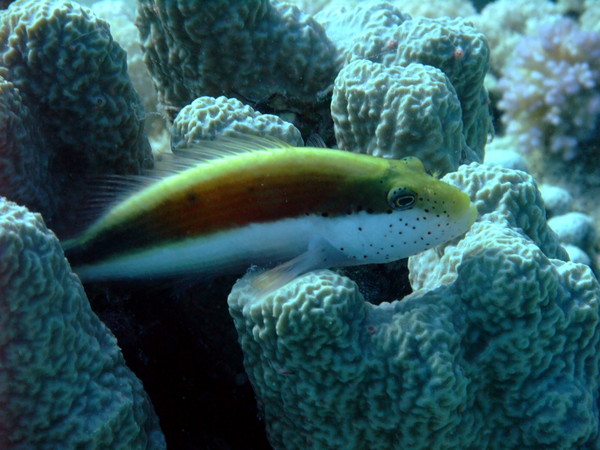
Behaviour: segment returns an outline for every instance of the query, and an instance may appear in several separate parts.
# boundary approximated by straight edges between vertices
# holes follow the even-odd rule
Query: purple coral
[[[600,87],[598,81],[600,74],[600,33],[581,30],[575,21],[564,18],[539,26],[537,34],[523,37],[514,51],[512,63],[500,81],[500,87],[503,93],[499,106],[504,112],[503,120],[507,126],[507,134],[517,136],[520,147],[525,152],[536,148],[559,154],[567,161],[577,157],[597,138],[597,125],[600,120]]]

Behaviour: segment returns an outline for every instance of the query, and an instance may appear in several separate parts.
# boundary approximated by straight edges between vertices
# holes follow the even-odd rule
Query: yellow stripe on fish
[[[134,193],[111,208],[80,236],[65,243],[64,247],[76,265],[75,270],[84,281],[197,274],[215,274],[246,269],[249,265],[289,261],[270,273],[268,285],[280,285],[304,272],[321,268],[388,262],[404,258],[449,240],[467,231],[476,218],[477,212],[467,195],[456,188],[429,175],[417,158],[391,160],[337,150],[318,148],[296,148],[277,142],[252,138],[206,144],[208,151],[221,156],[211,160],[197,162]]]

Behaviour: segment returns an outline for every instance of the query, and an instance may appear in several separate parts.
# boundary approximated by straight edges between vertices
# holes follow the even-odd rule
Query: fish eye
[[[390,207],[396,210],[405,210],[411,208],[415,202],[416,198],[416,193],[409,189],[404,187],[400,187],[391,190],[388,194],[388,203]]]

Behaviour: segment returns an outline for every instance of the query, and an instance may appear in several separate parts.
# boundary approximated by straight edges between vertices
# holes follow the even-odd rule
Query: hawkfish
[[[210,276],[247,270],[250,266],[280,264],[257,277],[257,285],[266,290],[274,289],[309,271],[328,268],[392,262],[444,243],[466,232],[477,218],[477,210],[467,194],[429,174],[420,160],[412,156],[396,160],[325,148],[293,147],[279,141],[254,139],[227,139],[196,145],[171,172],[158,179],[148,178],[108,209],[80,235],[62,244],[81,281],[93,281],[188,276]]]

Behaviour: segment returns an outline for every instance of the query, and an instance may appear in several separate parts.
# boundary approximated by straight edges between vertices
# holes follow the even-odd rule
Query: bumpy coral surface
[[[566,160],[574,159],[598,143],[597,128],[600,118],[600,33],[581,30],[575,22],[565,18],[541,25],[536,34],[524,37],[516,47],[511,63],[499,85],[503,93],[499,106],[504,111],[503,120],[506,124],[506,133],[516,136],[521,151],[540,150],[545,153],[556,153]]]
[[[259,398],[271,443],[276,448],[566,448],[597,447],[599,433],[598,400],[600,320],[600,286],[587,266],[565,262],[566,254],[546,224],[542,200],[531,178],[522,172],[473,164],[445,177],[470,194],[480,210],[480,220],[460,239],[411,258],[410,265],[414,293],[401,300],[375,306],[364,301],[353,282],[331,272],[312,273],[265,297],[256,297],[247,276],[235,286],[228,300],[245,356],[245,366]]]
[[[336,15],[340,15],[340,12],[348,9],[357,11],[365,7],[374,10],[372,11],[384,10],[390,6],[412,16],[422,16],[435,18],[440,17],[448,17],[452,18],[461,17],[466,17],[475,14],[476,10],[469,0],[430,0],[425,2],[418,0],[392,0],[388,1],[374,0],[331,0],[323,7],[319,8],[317,20],[321,21],[324,16],[330,16],[334,21]],[[299,0],[295,0],[294,3],[303,3]]]
[[[19,89],[28,105],[39,120],[38,126],[48,134],[47,140],[60,148],[67,148],[55,159],[70,159],[72,170],[77,167],[73,160],[87,168],[92,167],[99,170],[116,165],[111,157],[130,170],[138,169],[148,155],[149,147],[141,132],[142,127],[139,100],[126,73],[126,54],[111,38],[107,23],[94,16],[90,10],[73,2],[51,0],[39,1],[23,0],[14,2],[2,15],[0,67],[2,75]]]
[[[588,215],[578,212],[569,212],[564,214],[553,217],[548,221],[548,225],[555,231],[563,244],[567,244],[578,248],[587,254],[590,262],[595,260],[596,252],[596,246],[598,239],[593,219]]]
[[[331,111],[335,126],[337,144],[343,149],[398,159],[410,155],[417,156],[429,166],[443,173],[456,170],[468,151],[464,138],[460,103],[453,86],[443,72],[433,67],[415,63],[405,66],[388,66],[366,60],[356,60],[343,68],[337,77],[332,98]]]
[[[143,132],[143,109],[127,75],[125,52],[113,41],[107,23],[99,19],[88,9],[68,0],[17,0],[0,13],[0,75],[18,90],[23,105],[31,115],[30,122],[41,134],[43,143],[38,150],[47,153],[36,157],[52,162],[39,170],[47,170],[56,186],[39,185],[38,189],[58,198],[58,208],[71,208],[77,192],[76,184],[83,174],[114,173],[136,173],[151,164],[150,146]],[[56,214],[49,205],[42,212],[51,220]],[[8,139],[17,140],[23,138],[16,133]],[[19,183],[17,177],[9,183]],[[7,194],[13,189],[9,189],[0,193]]]
[[[433,152],[439,152],[438,160],[447,160],[439,170],[445,171],[456,168],[456,160],[462,163],[482,160],[484,146],[492,130],[487,91],[482,83],[488,66],[489,52],[485,37],[462,19],[447,19],[411,18],[388,3],[369,2],[355,11],[350,8],[342,9],[337,16],[318,15],[325,24],[328,33],[334,36],[342,56],[348,65],[337,75],[331,109],[338,144],[343,149],[396,157],[402,147],[409,153],[424,142],[423,137],[427,137],[436,148],[427,148]],[[456,117],[463,122],[457,129]],[[406,97],[393,100],[397,95]],[[450,126],[447,130],[441,124]],[[391,129],[398,126],[397,132]]]
[[[584,0],[584,10],[580,18],[580,21],[583,29],[591,30],[593,31],[600,32],[600,3],[595,0]]]
[[[254,105],[261,111],[270,110],[314,113],[315,106],[325,100],[325,91],[332,82],[336,72],[335,50],[318,23],[292,5],[264,0],[224,0],[205,2],[186,0],[177,3],[151,0],[140,0],[138,24],[141,34],[147,64],[154,78],[159,94],[159,98],[171,118],[184,106],[198,97],[208,95],[233,97]]]
[[[103,448],[158,449],[166,447],[151,405],[139,381],[127,368],[114,337],[92,312],[80,282],[71,272],[57,239],[44,225],[39,215],[33,213],[0,197],[0,406],[0,445],[3,449],[58,448]]]
[[[298,8],[302,11],[309,14],[316,14],[325,7],[332,1],[328,0],[291,0],[287,2],[299,7]]]
[[[140,97],[146,112],[156,111],[157,102],[156,93],[150,74],[144,62],[140,39],[138,30],[135,24],[135,11],[132,7],[133,5],[123,0],[102,0],[94,3],[90,6],[92,10],[96,15],[110,23],[110,28],[112,36],[117,43],[123,48],[127,55],[127,64],[128,74],[137,93]]]
[[[43,140],[34,117],[24,103],[19,91],[14,84],[0,77],[0,193],[37,211],[48,211],[48,214],[55,209],[54,199],[51,194],[53,182],[49,175],[50,169],[50,155],[43,151]]]
[[[405,13],[388,1],[374,1],[348,2],[333,0],[315,16],[316,20],[325,27],[328,36],[336,46],[341,61],[348,61],[352,55],[351,50],[357,42],[374,42],[384,46],[393,39],[394,31],[398,25],[411,18],[409,14]]]
[[[352,49],[351,59],[366,59],[389,66],[399,65],[404,66],[414,62],[438,68],[447,76],[454,87],[461,104],[463,125],[466,143],[475,153],[482,157],[484,147],[491,129],[487,91],[483,85],[483,79],[488,68],[489,50],[485,37],[463,19],[447,19],[414,18],[410,20],[405,20],[394,29],[391,39],[387,41],[372,39],[365,41],[358,40]]]
[[[397,0],[393,3],[399,8],[413,16],[423,16],[432,18],[451,17],[449,18],[464,17],[469,17],[477,12],[471,1],[467,0],[431,0],[427,1],[415,0]]]
[[[274,115],[259,113],[249,106],[235,99],[229,99],[225,97],[216,98],[204,96],[197,99],[182,109],[174,120],[172,128],[172,141],[175,147],[182,145],[188,145],[194,141],[207,140],[213,140],[222,136],[251,135],[271,137],[280,139],[294,146],[304,146],[300,132],[291,124]]]
[[[544,184],[539,186],[544,202],[547,215],[548,218],[565,214],[569,212],[573,209],[574,201],[573,196],[566,190],[558,186]]]

